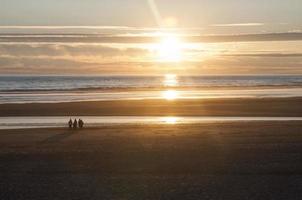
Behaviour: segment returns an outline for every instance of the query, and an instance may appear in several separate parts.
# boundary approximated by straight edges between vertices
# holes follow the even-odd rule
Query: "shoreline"
[[[61,131],[67,131],[71,133],[77,133],[94,131],[105,130],[119,130],[121,129],[126,132],[129,131],[126,129],[142,129],[142,133],[144,132],[144,128],[152,130],[154,128],[172,129],[183,128],[189,128],[198,129],[202,127],[212,128],[216,130],[219,126],[226,127],[235,127],[237,125],[243,128],[249,128],[254,125],[265,126],[270,127],[271,125],[276,126],[281,126],[285,129],[284,125],[291,125],[298,126],[296,127],[302,130],[301,121],[293,120],[288,121],[206,121],[202,123],[189,123],[167,124],[163,123],[155,124],[157,123],[149,124],[139,124],[141,123],[133,124],[106,124],[98,126],[88,126],[81,129],[69,129],[67,126],[63,127],[44,127],[36,128],[14,129],[0,129],[0,135],[12,132],[16,132],[20,133],[25,132],[31,134],[39,133],[43,130],[45,133],[50,132],[54,134]],[[114,131],[112,134],[120,135],[119,133]],[[165,133],[169,135],[169,132],[165,132]],[[235,128],[240,132],[240,129]],[[265,130],[260,130],[263,131],[265,134]],[[135,135],[137,133],[131,133]],[[191,130],[186,130],[189,131]]]
[[[36,103],[14,104],[0,104],[0,117],[27,116],[184,116],[182,117],[191,116],[236,116],[246,117],[250,116],[265,117],[302,117],[302,97],[285,97],[283,98],[238,98],[204,99],[179,99],[170,101],[161,99],[149,100],[126,100],[104,101],[88,101],[61,103]]]
[[[118,126],[126,128],[130,126],[159,126],[164,125],[168,126],[185,125],[189,125],[193,126],[205,124],[244,123],[270,123],[268,122],[275,123],[277,122],[282,123],[286,122],[291,123],[295,123],[302,122],[302,117],[197,117],[175,117],[141,116],[106,116],[108,117],[100,116],[77,116],[81,119],[84,119],[85,123],[84,129],[98,128],[114,126]],[[0,130],[40,129],[53,128],[62,128],[67,129],[71,131],[79,131],[84,130],[80,128],[76,129],[68,128],[66,122],[70,117],[55,116],[49,117],[38,116],[40,117],[0,117]]]

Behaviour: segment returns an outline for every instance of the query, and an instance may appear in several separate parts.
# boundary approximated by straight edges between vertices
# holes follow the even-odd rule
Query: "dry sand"
[[[0,130],[0,199],[128,199],[228,199],[232,200],[255,199],[273,200],[284,199],[297,200],[302,198],[302,125],[297,122],[232,122],[228,123],[207,123],[195,125],[140,125],[108,126],[78,131],[71,131],[64,129]]]

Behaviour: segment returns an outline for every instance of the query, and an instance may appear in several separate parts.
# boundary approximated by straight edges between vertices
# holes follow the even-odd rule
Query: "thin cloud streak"
[[[62,30],[77,29],[81,30],[85,29],[92,30],[90,29],[101,30],[119,30],[124,31],[122,30],[129,31],[160,31],[177,30],[179,31],[184,30],[182,31],[191,30],[202,30],[205,28],[201,27],[180,27],[182,28],[174,27],[144,27],[124,26],[1,26],[0,24],[0,31],[9,29],[14,30],[19,30],[17,29],[24,30],[31,30],[33,31],[41,29],[41,30],[45,29],[46,30]]]
[[[222,54],[222,56],[235,57],[302,57],[302,53],[265,53],[263,54],[256,53],[252,54]]]
[[[155,43],[160,42],[161,38],[160,36],[120,36],[116,35],[108,36],[94,34],[76,35],[67,35],[69,34],[59,35],[22,35],[22,37],[13,35],[5,35],[1,34],[0,37],[0,43],[6,43],[11,42],[18,43],[132,43],[136,44],[143,43]],[[228,35],[216,35],[194,36],[180,36],[183,41],[193,43],[211,43],[234,42],[246,42],[269,41],[295,41],[302,40],[302,33],[299,32],[295,33],[292,32],[288,33],[276,33],[254,34]]]
[[[123,26],[0,26],[0,29],[119,29],[117,30],[124,29],[131,29],[135,27]]]
[[[263,26],[266,24],[262,23],[236,23],[232,24],[214,24],[210,26],[217,27],[240,27],[255,26]]]

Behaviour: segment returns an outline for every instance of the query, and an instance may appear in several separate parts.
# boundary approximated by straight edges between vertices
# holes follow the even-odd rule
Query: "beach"
[[[301,134],[302,130],[301,122],[248,122],[206,123],[190,125],[127,125],[105,126],[73,131],[65,128],[39,129],[0,130],[0,199],[201,199],[301,199],[302,164],[301,160],[302,138]]]
[[[16,77],[1,77],[6,84],[0,90],[0,199],[111,199],[115,200],[166,199],[221,199],[225,200],[262,199],[268,200],[301,199],[302,171],[301,153],[302,147],[302,112],[301,77],[282,76],[276,79],[272,77],[184,77],[166,76],[165,80],[173,86],[157,86],[163,77],[113,77],[24,77],[20,80]],[[66,127],[69,119],[83,119],[85,124],[83,129],[70,129]],[[179,79],[180,87],[172,85]]]

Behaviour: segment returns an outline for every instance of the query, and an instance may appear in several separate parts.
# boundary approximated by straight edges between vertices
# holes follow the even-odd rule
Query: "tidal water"
[[[302,76],[179,76],[171,74],[162,76],[0,76],[0,104],[11,103],[23,103],[64,102],[83,101],[106,100],[143,99],[168,99],[175,98],[179,99],[186,98],[232,98],[241,97],[245,98],[252,97],[256,98],[275,97],[298,97],[302,96]]]
[[[182,87],[232,87],[269,86],[302,86],[302,76],[178,76],[171,74],[163,76],[0,76],[0,91],[55,91],[78,90],[101,89],[124,88],[156,88],[177,86]]]
[[[294,121],[302,121],[302,117],[226,117],[206,117],[208,116],[200,117],[167,117],[145,116],[77,116],[76,119],[83,119],[85,123],[85,127],[98,127],[106,125],[137,125],[142,124],[146,125],[163,124],[169,125],[182,124],[192,124],[218,122],[247,122],[258,121],[262,122],[266,121],[271,122]],[[51,117],[0,117],[0,129],[13,129],[36,128],[48,128],[67,127],[67,123],[71,117],[57,116],[53,116]],[[74,119],[74,117],[71,118]]]

